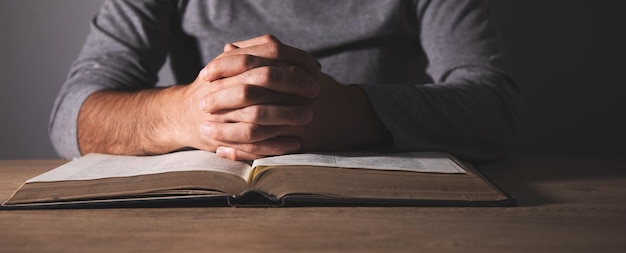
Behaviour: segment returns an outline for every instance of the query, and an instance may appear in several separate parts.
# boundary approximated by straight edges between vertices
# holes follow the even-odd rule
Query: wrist
[[[157,89],[140,93],[137,98],[140,101],[145,101],[144,113],[137,116],[143,119],[142,136],[140,144],[144,154],[161,154],[181,149],[187,146],[188,140],[184,134],[186,132],[181,128],[183,124],[181,118],[184,113],[184,98],[185,86],[177,85],[161,89]]]
[[[351,142],[359,149],[387,149],[390,145],[391,135],[382,121],[378,117],[375,110],[365,92],[358,85],[346,85],[344,88],[346,95],[348,103],[347,106],[348,110],[345,119],[347,119],[348,131],[351,131]]]

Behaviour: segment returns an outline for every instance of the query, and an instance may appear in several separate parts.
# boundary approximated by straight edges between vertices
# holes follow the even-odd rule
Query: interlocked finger
[[[210,114],[206,117],[208,121],[228,123],[237,122],[244,122],[262,125],[303,125],[309,123],[313,117],[312,109],[306,105],[270,105],[262,104],[260,105],[253,105],[238,109],[222,111]]]

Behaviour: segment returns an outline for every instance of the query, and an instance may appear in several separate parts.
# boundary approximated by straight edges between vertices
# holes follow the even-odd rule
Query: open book
[[[511,198],[491,184],[476,171],[444,153],[403,153],[391,154],[369,153],[295,154],[256,159],[252,164],[220,158],[213,153],[202,151],[183,151],[159,156],[123,156],[92,154],[76,159],[27,181],[2,205],[6,207],[18,207],[100,203],[115,203],[132,201],[198,199],[219,200],[234,206],[259,205],[335,205],[339,204],[358,205],[511,205]]]

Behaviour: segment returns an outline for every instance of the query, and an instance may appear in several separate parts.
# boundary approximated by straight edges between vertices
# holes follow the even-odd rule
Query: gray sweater
[[[487,10],[480,1],[468,0],[318,0],[300,1],[244,0],[184,1],[164,0],[142,1],[137,0],[115,1],[105,2],[93,21],[82,51],[74,63],[55,103],[50,122],[50,137],[58,153],[65,158],[80,157],[77,141],[77,118],[82,102],[94,91],[105,89],[137,90],[155,87],[158,72],[169,54],[176,82],[182,84],[191,83],[204,65],[221,53],[225,43],[251,38],[264,34],[273,34],[284,43],[310,52],[321,61],[323,71],[344,84],[359,85],[367,94],[377,114],[392,135],[393,143],[386,151],[445,151],[467,160],[489,160],[501,155],[509,148],[517,123],[520,92],[504,67],[502,56]]]

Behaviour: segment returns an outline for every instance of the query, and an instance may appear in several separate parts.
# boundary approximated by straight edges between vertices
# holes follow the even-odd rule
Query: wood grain
[[[0,210],[0,252],[126,252],[149,251],[203,252],[387,252],[622,252],[626,244],[626,161],[584,160],[522,160],[497,162],[477,167],[497,185],[519,199],[519,206],[507,208],[419,207],[340,207],[284,208],[177,207],[126,209],[20,210]],[[64,161],[0,161],[0,200],[4,200],[27,179],[59,165]]]

